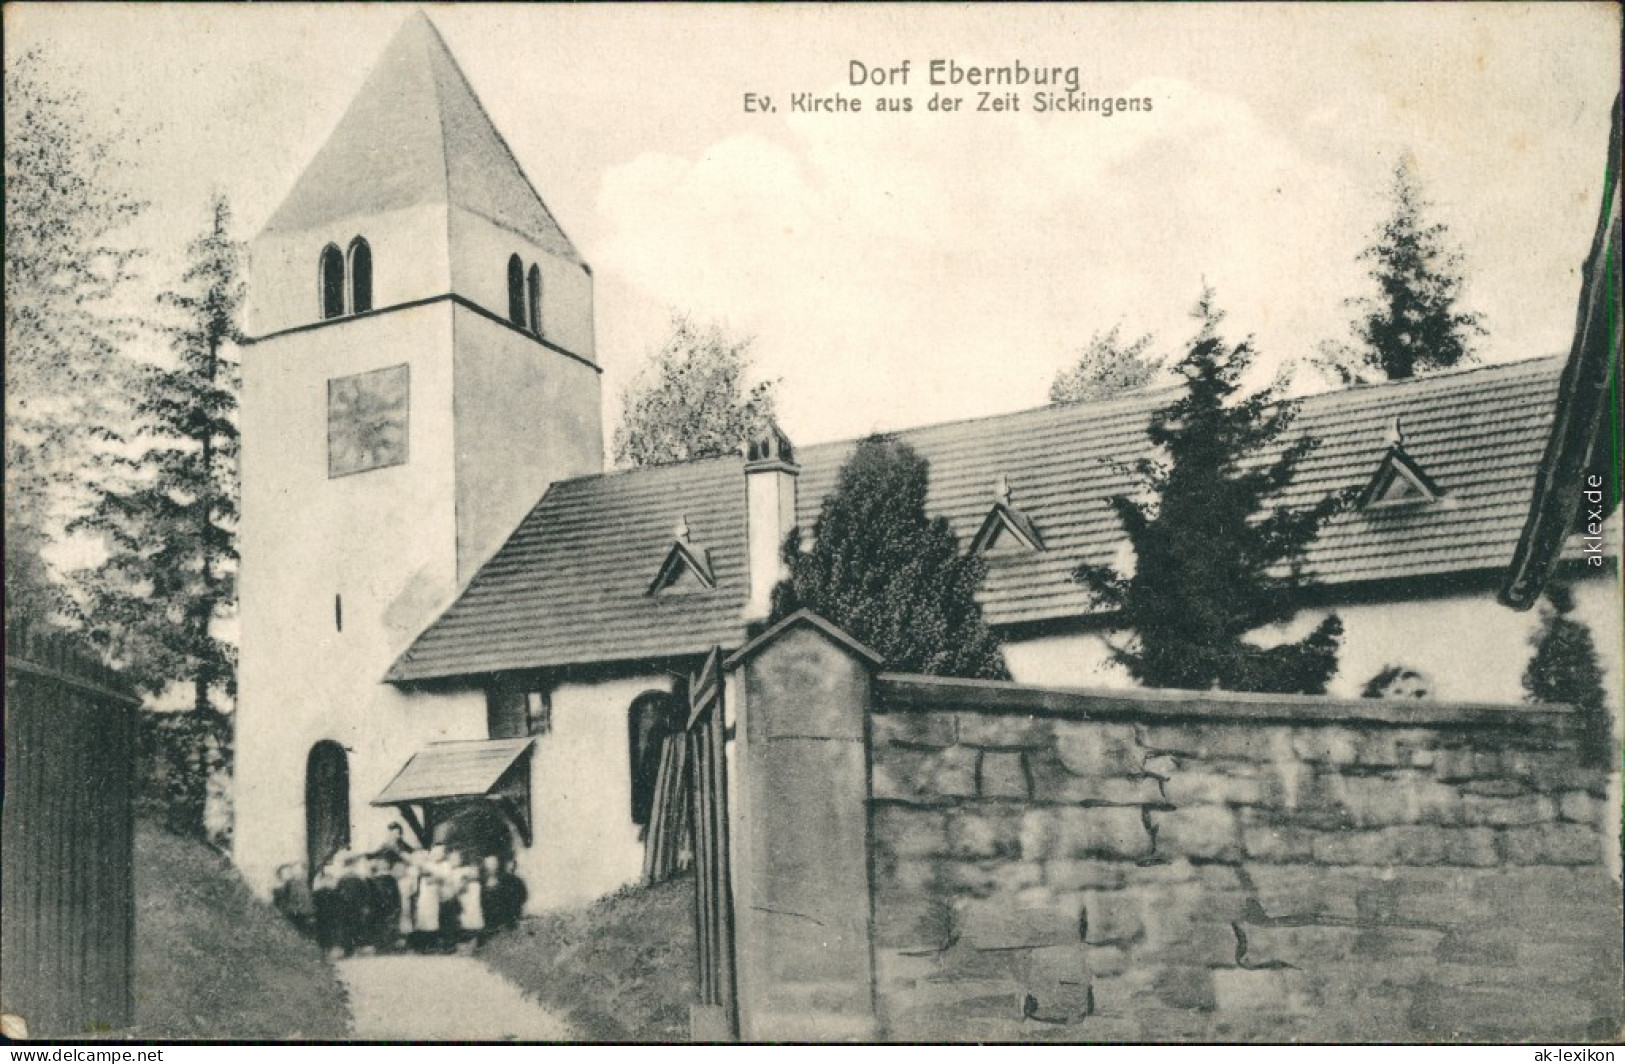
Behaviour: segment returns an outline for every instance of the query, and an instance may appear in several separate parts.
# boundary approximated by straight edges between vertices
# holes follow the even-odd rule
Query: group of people
[[[511,854],[470,852],[439,840],[425,849],[408,842],[399,824],[390,825],[388,841],[371,853],[342,848],[310,879],[307,904],[299,904],[297,885],[305,877],[288,875],[278,893],[278,904],[293,917],[303,916],[311,923],[319,945],[334,955],[350,956],[356,950],[409,948],[422,952],[454,949],[461,943],[479,944],[493,930],[516,922],[526,899],[523,883],[513,874]]]

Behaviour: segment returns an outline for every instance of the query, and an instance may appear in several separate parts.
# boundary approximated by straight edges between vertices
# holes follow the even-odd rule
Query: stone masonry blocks
[[[914,710],[876,714],[871,717],[871,739],[877,745],[895,743],[903,745],[936,748],[943,748],[955,745],[958,741],[958,717],[953,713]]]
[[[1019,811],[993,806],[983,806],[979,804],[957,808],[950,813],[947,820],[949,851],[953,856],[969,858],[1019,858],[1021,854],[1021,839],[1022,821]]]
[[[1601,839],[1596,831],[1585,825],[1561,823],[1530,827],[1513,827],[1501,832],[1498,841],[1498,851],[1506,863],[1517,865],[1581,865],[1599,863],[1602,857]]]
[[[1034,749],[1049,745],[1052,740],[1052,721],[1045,717],[1005,714],[961,712],[958,716],[958,734],[960,743],[981,748],[1001,748]]]
[[[1376,829],[1321,833],[1312,840],[1312,852],[1315,860],[1322,863],[1391,866],[1461,865],[1487,867],[1498,863],[1495,831],[1487,828],[1439,828],[1427,826],[1405,826]]]
[[[1099,779],[1115,777],[1137,777],[1146,774],[1146,750],[1141,747],[1135,727],[1128,724],[1067,721],[1057,721],[1054,725],[1055,751],[1066,770],[1074,775]]]
[[[1025,753],[1032,782],[1032,795],[1036,800],[1047,803],[1131,805],[1165,805],[1163,785],[1159,779],[1147,774],[1121,775],[1100,775],[1075,773],[1054,750],[1042,750]]]
[[[946,1039],[1416,1040],[1618,1031],[1620,906],[1605,882],[1603,776],[1577,769],[1564,742],[1511,730],[1236,717],[1134,719],[1116,704],[1106,718],[1012,712],[1000,711],[910,709],[871,717],[876,956],[886,956],[876,993],[887,1037]],[[1480,1005],[1542,999],[1565,1002],[1541,1015],[1481,1015]]]
[[[875,752],[872,770],[871,786],[873,798],[908,800],[929,804],[951,799],[976,797],[976,774],[979,752],[968,747],[958,746],[937,750],[924,750],[892,746]]]
[[[1075,909],[1064,909],[1058,906],[1019,908],[1002,899],[968,900],[960,903],[955,911],[956,928],[962,941],[979,950],[998,950],[1062,945],[1081,942],[1080,913]]]
[[[1133,861],[1148,857],[1153,853],[1152,839],[1140,809],[1132,807],[1077,807],[1060,806],[1029,810],[1023,817],[1021,839],[1023,856],[1036,859],[1067,858],[1101,858]]]
[[[1156,831],[1156,852],[1160,855],[1177,856],[1216,861],[1240,861],[1242,851],[1235,813],[1225,806],[1204,805],[1150,813],[1149,818]]]
[[[880,805],[873,810],[874,843],[877,854],[904,858],[941,855],[949,853],[946,813],[939,810],[893,805]]]
[[[997,751],[989,750],[981,753],[977,773],[977,789],[981,798],[1025,800],[1031,797],[1032,783],[1029,776],[1024,753],[1017,751]]]

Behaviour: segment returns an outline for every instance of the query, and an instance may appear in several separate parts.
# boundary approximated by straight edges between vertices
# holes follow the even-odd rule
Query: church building
[[[367,847],[397,817],[426,835],[459,803],[490,803],[511,825],[532,911],[598,896],[638,879],[662,732],[689,676],[712,646],[737,649],[766,614],[786,535],[812,526],[852,442],[798,448],[774,429],[736,455],[627,471],[605,471],[591,270],[552,216],[427,18],[415,14],[401,29],[331,136],[252,245],[242,403],[241,638],[235,784],[235,858],[250,885],[268,894],[280,866],[316,866],[350,840]],[[1304,608],[1284,637],[1297,636],[1334,608],[1347,628],[1333,695],[1356,696],[1385,669],[1407,674],[1410,694],[1451,700],[1518,701],[1537,618],[1494,602],[1529,502],[1562,366],[1556,359],[1533,359],[1308,397],[1292,429],[1320,439],[1287,493],[1289,503],[1352,489],[1359,501],[1325,529],[1304,560]],[[1017,681],[1089,688],[1131,683],[1110,660],[1105,624],[1071,574],[1081,562],[1133,562],[1106,498],[1128,488],[1122,464],[1145,450],[1148,415],[1169,398],[1162,392],[900,431],[931,464],[930,505],[990,567],[981,600]],[[1565,562],[1577,609],[1606,653],[1610,695],[1620,695],[1618,554],[1595,566],[1575,539]]]

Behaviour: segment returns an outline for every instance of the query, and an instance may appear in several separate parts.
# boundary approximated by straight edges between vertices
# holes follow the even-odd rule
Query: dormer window
[[[997,553],[1007,551],[1041,551],[1046,548],[1036,526],[1028,516],[1013,505],[1007,479],[1001,474],[995,484],[995,503],[971,543],[971,553]]]
[[[716,581],[708,550],[697,547],[692,543],[685,516],[678,521],[675,531],[675,539],[648,591],[650,595],[675,592],[709,590],[716,588]]]
[[[1426,504],[1442,497],[1443,491],[1406,449],[1399,417],[1395,415],[1387,434],[1389,446],[1378,468],[1361,493],[1359,503],[1360,509],[1382,509]]]
[[[321,307],[321,317],[325,320],[339,317],[344,314],[345,298],[345,265],[343,255],[336,245],[330,244],[322,249],[319,261],[319,276]]]
[[[373,308],[373,272],[370,246],[364,238],[358,236],[351,242],[348,255],[350,302],[350,313],[357,314],[368,312]]]

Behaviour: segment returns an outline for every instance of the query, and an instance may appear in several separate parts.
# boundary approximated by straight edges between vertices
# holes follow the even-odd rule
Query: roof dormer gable
[[[678,592],[712,590],[717,586],[709,550],[693,545],[685,516],[679,518],[675,531],[675,538],[648,590],[649,595]]]
[[[1396,415],[1390,424],[1387,435],[1389,446],[1377,468],[1361,493],[1358,504],[1360,509],[1377,509],[1425,504],[1440,498],[1444,491],[1406,449],[1400,418]]]
[[[1007,478],[1001,474],[995,482],[995,501],[971,543],[971,553],[986,553],[1007,550],[1041,551],[1045,549],[1041,535],[1031,518],[1013,504]]]

